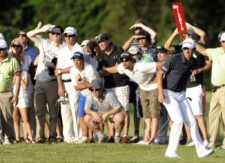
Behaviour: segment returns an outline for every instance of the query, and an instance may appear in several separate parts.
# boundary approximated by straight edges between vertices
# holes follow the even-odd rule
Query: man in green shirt
[[[224,123],[225,125],[225,102],[224,98],[225,94],[225,32],[222,32],[220,36],[220,43],[221,47],[206,49],[199,45],[196,46],[196,50],[202,54],[209,57],[209,60],[213,61],[212,62],[212,66],[211,81],[213,88],[212,96],[210,104],[209,119],[209,126],[210,140],[209,147],[211,148],[215,148],[216,146],[216,141],[217,135],[219,131],[220,120],[222,116],[223,125]],[[222,144],[221,149],[225,150],[225,137]]]
[[[8,54],[7,49],[7,44],[5,40],[0,40],[0,114],[3,114],[0,118],[0,131],[4,130],[4,144],[11,144],[13,141],[15,137],[13,125],[13,116],[12,118],[13,105],[16,105],[18,100],[18,96],[20,83],[20,66],[17,60]]]

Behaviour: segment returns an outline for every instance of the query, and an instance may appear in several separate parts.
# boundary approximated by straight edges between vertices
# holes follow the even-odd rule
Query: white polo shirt
[[[49,73],[48,68],[45,64],[48,60],[50,63],[53,58],[57,58],[59,50],[62,49],[65,44],[62,44],[58,47],[54,45],[54,42],[53,42],[48,39],[44,39],[40,37],[35,42],[35,46],[38,47],[39,51],[39,59],[36,72],[35,79],[43,82],[50,81],[56,78],[55,76],[51,76],[47,73]]]
[[[75,43],[73,47],[71,48],[73,49],[69,49],[68,46],[66,46],[60,50],[58,54],[57,65],[56,67],[60,69],[65,69],[73,66],[73,60],[71,59],[73,55],[73,53],[78,51],[79,52],[83,53],[83,48],[77,43]],[[63,80],[67,80],[71,79],[70,74],[68,73],[64,74],[62,74],[62,78]]]
[[[80,71],[73,65],[70,70],[70,75],[72,82],[72,83],[75,87],[80,81],[79,82],[77,76],[80,76],[82,80],[81,82],[84,81],[88,81],[86,82],[92,83],[92,81],[97,79],[97,71],[94,70],[93,66],[85,62],[84,63],[84,70],[82,71]],[[89,89],[85,89],[81,91],[81,93],[83,96],[87,96],[90,95],[91,91],[90,93]]]
[[[133,71],[128,70],[123,67],[122,63],[119,64],[117,68],[118,68],[118,73],[127,75],[128,77],[138,84],[141,90],[148,91],[152,90],[157,88],[157,83],[150,84],[151,79],[153,78],[154,74],[156,71],[156,62],[152,62],[148,63],[140,61],[136,61],[138,62],[134,63]]]

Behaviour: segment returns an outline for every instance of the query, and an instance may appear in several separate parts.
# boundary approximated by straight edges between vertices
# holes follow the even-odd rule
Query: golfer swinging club
[[[158,81],[159,97],[159,102],[163,103],[165,106],[173,123],[171,129],[168,146],[166,151],[165,156],[171,158],[180,158],[177,154],[177,150],[182,129],[183,123],[185,123],[189,125],[191,132],[191,136],[193,139],[196,149],[197,154],[199,158],[203,158],[208,156],[213,153],[213,149],[206,149],[202,143],[202,142],[197,125],[195,118],[191,110],[190,106],[186,97],[185,92],[186,84],[188,79],[191,74],[191,71],[195,69],[196,64],[196,60],[192,56],[195,49],[195,43],[193,39],[189,38],[184,40],[182,44],[182,52],[177,54],[172,55],[166,59],[162,66],[162,68],[158,73],[157,77]]]

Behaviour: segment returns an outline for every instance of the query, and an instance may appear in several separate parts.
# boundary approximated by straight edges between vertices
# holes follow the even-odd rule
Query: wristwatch
[[[57,71],[60,76],[62,72],[61,70],[60,70]]]

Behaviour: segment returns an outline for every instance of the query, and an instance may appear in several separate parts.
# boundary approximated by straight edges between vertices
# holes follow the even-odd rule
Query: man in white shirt
[[[71,60],[72,57],[74,52],[79,52],[83,53],[83,50],[81,46],[76,42],[77,36],[77,30],[73,27],[66,27],[64,31],[64,35],[65,41],[67,44],[65,47],[60,50],[58,56],[58,60],[55,72],[56,76],[57,74],[58,88],[58,95],[63,98],[68,98],[67,102],[66,100],[61,102],[61,111],[63,127],[64,142],[69,143],[73,143],[75,138],[76,139],[77,139],[79,135],[79,130],[77,113],[78,101],[78,92],[75,90],[71,81],[70,70],[73,65],[73,60]]]
[[[119,74],[123,74],[127,76],[139,85],[141,91],[140,92],[140,97],[143,110],[143,114],[145,125],[146,125],[144,137],[143,141],[138,142],[138,144],[145,145],[151,144],[154,139],[156,134],[159,121],[160,113],[160,106],[157,99],[158,99],[158,89],[157,91],[158,86],[156,82],[152,81],[157,68],[158,69],[159,69],[161,64],[153,62],[149,63],[139,61],[135,62],[135,61],[129,53],[123,53],[120,59],[122,63],[117,66],[110,68],[104,68],[104,70],[111,73],[115,73],[118,72]],[[151,130],[151,135],[150,133]]]
[[[35,94],[34,96],[35,100],[36,122],[37,120],[36,143],[44,143],[45,139],[44,129],[45,123],[45,114],[47,110],[46,104],[47,103],[50,116],[50,126],[49,143],[56,143],[56,127],[58,119],[57,114],[58,116],[58,108],[56,108],[56,103],[58,98],[57,91],[57,82],[56,77],[54,74],[55,65],[57,60],[58,51],[63,48],[63,45],[61,39],[62,34],[63,30],[60,26],[55,26],[48,24],[42,27],[28,32],[27,35],[35,44],[35,45],[39,50],[37,69],[35,76],[36,83],[35,88]],[[51,40],[42,38],[40,34],[47,31],[51,28],[53,28],[51,34]]]

